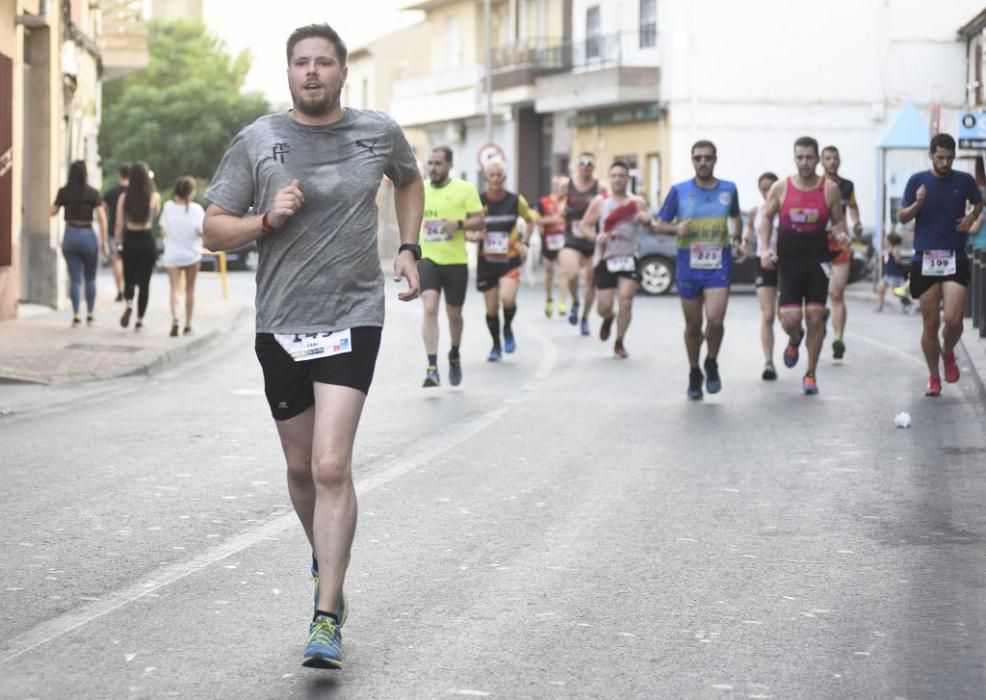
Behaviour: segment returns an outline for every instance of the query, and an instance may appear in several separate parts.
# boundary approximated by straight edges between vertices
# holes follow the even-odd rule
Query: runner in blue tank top
[[[740,239],[741,223],[737,189],[734,183],[714,178],[713,174],[717,156],[715,144],[703,140],[695,143],[691,150],[695,178],[673,185],[660,211],[655,227],[657,232],[676,235],[678,244],[676,271],[676,282],[685,319],[685,342],[690,368],[687,396],[695,401],[702,398],[702,383],[704,378],[708,393],[717,393],[721,388],[717,359],[724,331],[724,317],[727,309],[732,259],[731,241]],[[698,365],[703,337],[707,343],[707,354],[704,363],[705,377]],[[740,245],[737,261],[744,261],[746,254]],[[703,332],[703,305],[705,316],[705,327]]]

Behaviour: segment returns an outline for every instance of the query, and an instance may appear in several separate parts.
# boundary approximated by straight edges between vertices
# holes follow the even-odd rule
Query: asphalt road
[[[922,397],[925,374],[917,346],[918,320],[851,304],[846,361],[822,360],[817,398],[800,395],[801,369],[784,370],[776,383],[762,382],[755,297],[737,293],[731,302],[721,365],[724,391],[699,403],[686,401],[687,370],[676,298],[639,298],[623,362],[596,338],[580,338],[564,319],[544,319],[539,289],[521,290],[517,352],[496,365],[484,362],[488,339],[478,293],[468,294],[463,385],[424,391],[419,304],[399,304],[391,287],[383,349],[357,441],[355,470],[361,513],[347,586],[352,615],[344,631],[345,671],[325,672],[300,667],[311,603],[309,553],[286,493],[280,451],[264,400],[248,326],[197,357],[154,376],[114,382],[114,392],[77,390],[76,400],[0,423],[0,698],[31,698],[982,698],[986,692],[986,433],[983,407],[968,377],[935,400]],[[894,415],[909,411],[914,427],[895,429]]]

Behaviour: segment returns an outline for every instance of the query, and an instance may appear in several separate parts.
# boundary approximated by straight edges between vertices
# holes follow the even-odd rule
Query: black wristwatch
[[[421,259],[421,250],[420,245],[414,244],[403,244],[399,246],[398,254],[404,251],[411,251],[414,256],[415,260],[418,261]]]

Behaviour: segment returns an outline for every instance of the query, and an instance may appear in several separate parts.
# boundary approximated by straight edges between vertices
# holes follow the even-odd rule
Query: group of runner
[[[423,338],[428,359],[425,387],[438,386],[438,307],[444,291],[450,331],[449,382],[461,383],[462,308],[468,280],[466,240],[478,242],[477,288],[483,292],[492,346],[487,359],[495,362],[518,347],[513,330],[520,265],[527,251],[535,215],[522,195],[508,191],[503,163],[486,166],[487,191],[480,197],[470,184],[450,177],[454,153],[442,146],[429,153],[426,185],[401,127],[385,114],[341,107],[340,96],[347,76],[345,43],[329,25],[317,24],[295,29],[286,44],[287,76],[294,109],[259,118],[236,135],[210,183],[203,235],[210,250],[228,250],[258,241],[255,351],[262,371],[266,399],[282,447],[289,495],[312,549],[313,610],[302,662],[306,667],[342,668],[342,628],[350,612],[343,590],[357,519],[357,500],[352,471],[354,440],[375,367],[384,319],[384,282],[377,249],[377,193],[383,176],[392,182],[401,243],[394,259],[394,279],[408,284],[397,296],[403,302],[423,298]],[[586,335],[595,290],[604,341],[616,327],[614,354],[622,358],[637,280],[636,231],[639,226],[677,236],[677,284],[685,320],[685,342],[690,364],[688,396],[694,399],[721,389],[717,358],[723,336],[734,241],[740,239],[740,209],[735,184],[715,177],[716,147],[701,140],[690,150],[696,177],[672,187],[655,221],[645,201],[628,191],[629,166],[619,161],[609,165],[607,190],[593,178],[594,157],[582,153],[573,182],[555,179],[552,196],[539,203],[547,258],[555,257],[560,288],[557,306],[549,296],[544,311],[563,314]],[[816,174],[820,154],[816,140],[805,137],[794,142],[796,173],[782,180],[766,174],[759,183],[765,198],[744,238],[757,236],[762,288],[778,288],[782,326],[789,339],[783,361],[794,367],[803,339],[809,352],[803,391],[817,393],[815,374],[824,331],[826,296],[842,297],[825,270],[849,243],[843,208],[851,205],[851,186],[837,178],[838,154],[831,150],[826,176]],[[917,221],[910,287],[924,315],[922,346],[930,371],[927,394],[940,394],[939,362],[949,383],[959,379],[953,349],[959,338],[969,272],[964,240],[982,209],[982,197],[971,176],[952,170],[956,142],[945,134],[931,139],[932,170],[914,175],[906,186],[899,221]],[[843,353],[844,312],[833,314],[838,354]],[[765,379],[774,378],[770,350],[765,340]],[[578,278],[584,279],[583,298],[578,297]],[[944,336],[938,337],[944,307]],[[761,296],[773,305],[773,291]]]
[[[438,386],[437,313],[439,296],[444,290],[452,344],[449,356],[450,383],[461,382],[460,352],[462,309],[468,277],[466,241],[478,242],[477,290],[483,291],[492,346],[487,359],[494,362],[517,348],[513,328],[520,271],[536,221],[540,228],[545,269],[545,316],[563,315],[585,335],[590,335],[589,318],[594,300],[601,322],[599,337],[608,341],[616,324],[614,356],[629,357],[624,343],[640,278],[637,251],[637,229],[676,236],[675,282],[685,321],[684,342],[689,363],[688,398],[698,400],[723,388],[718,364],[734,260],[741,265],[751,251],[757,256],[756,290],[761,310],[762,380],[775,381],[774,324],[777,317],[788,341],[781,356],[786,367],[797,367],[803,342],[807,356],[801,391],[808,395],[818,394],[817,371],[827,324],[831,317],[833,359],[845,357],[846,299],[852,256],[851,241],[863,233],[853,182],[839,175],[840,153],[835,145],[820,149],[816,139],[805,136],[794,141],[795,173],[783,179],[767,171],[757,181],[764,203],[752,208],[744,228],[735,183],[716,177],[717,149],[713,142],[701,139],[690,148],[695,177],[672,186],[655,219],[644,199],[629,192],[630,167],[618,160],[608,170],[608,188],[595,179],[595,157],[582,152],[573,179],[555,176],[551,193],[540,199],[535,213],[523,196],[505,189],[506,172],[502,162],[491,162],[484,171],[488,189],[481,197],[469,183],[451,177],[452,151],[440,146],[430,153],[422,238],[421,285],[425,306],[424,337],[428,361],[424,387]],[[958,379],[953,349],[960,332],[967,268],[964,237],[978,214],[982,199],[972,177],[950,169],[956,148],[945,134],[931,143],[932,171],[914,176],[904,195],[901,224],[917,218],[911,291],[916,300],[930,293],[920,306],[926,322],[922,345],[929,368],[928,396],[941,393],[936,360],[941,355],[947,382]],[[942,342],[937,341],[938,305],[945,303],[945,330]],[[919,217],[929,187],[934,190],[932,202]],[[503,345],[500,336],[500,310],[503,314]]]

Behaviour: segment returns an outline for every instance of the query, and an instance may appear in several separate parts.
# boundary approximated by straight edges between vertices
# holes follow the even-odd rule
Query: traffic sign
[[[504,151],[501,147],[494,143],[489,143],[479,148],[477,152],[477,163],[482,170],[489,162],[498,160],[502,162],[506,160]]]

